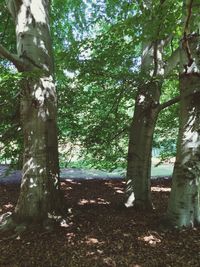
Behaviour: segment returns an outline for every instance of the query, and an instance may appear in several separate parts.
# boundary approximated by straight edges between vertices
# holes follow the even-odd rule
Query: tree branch
[[[159,108],[159,112],[160,111],[174,104],[179,102],[180,100],[180,96],[176,96],[178,97],[175,97],[172,99],[162,104],[160,104]]]
[[[24,65],[25,65],[23,61],[16,55],[10,52],[5,48],[1,45],[0,46],[0,57],[1,57],[10,61],[14,64],[19,71],[22,71],[24,69]]]
[[[129,126],[128,128],[127,126],[125,127],[111,138],[111,139],[108,140],[108,143],[110,143],[118,137],[127,130],[128,130]]]
[[[164,76],[166,77],[177,65],[180,61],[180,47],[178,47],[171,55],[168,59],[165,66],[165,71]]]

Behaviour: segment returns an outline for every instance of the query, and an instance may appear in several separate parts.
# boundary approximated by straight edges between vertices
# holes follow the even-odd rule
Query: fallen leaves
[[[124,192],[124,181],[116,180],[105,181],[101,180],[77,181],[68,181],[62,183],[62,187],[65,194],[66,204],[68,206],[69,216],[66,221],[62,221],[62,226],[51,233],[35,231],[22,233],[11,240],[1,240],[6,235],[0,234],[1,243],[0,250],[0,266],[15,267],[13,266],[27,267],[44,266],[55,267],[59,266],[64,267],[131,267],[182,266],[199,267],[200,257],[200,241],[199,228],[181,231],[165,231],[159,230],[159,222],[166,210],[169,195],[170,181],[153,181],[153,201],[156,208],[151,212],[145,213],[141,213],[131,208],[127,210],[124,206],[125,197]],[[19,187],[9,185],[0,187],[0,214],[7,212],[12,211],[16,203],[19,191]]]
[[[159,235],[159,239],[155,234],[148,234],[150,235],[141,236],[143,237],[138,237],[138,241],[139,240],[143,241],[147,243],[151,246],[153,246],[153,247],[157,245],[157,243],[160,243],[162,239]]]

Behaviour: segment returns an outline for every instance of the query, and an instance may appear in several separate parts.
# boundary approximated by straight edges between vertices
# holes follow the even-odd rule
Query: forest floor
[[[54,232],[30,231],[17,236],[13,239],[9,240],[5,240],[8,234],[0,234],[0,267],[86,267],[105,266],[116,267],[175,266],[182,266],[187,267],[196,266],[200,266],[200,236],[199,232],[200,228],[179,231],[175,230],[165,230],[160,227],[160,221],[166,211],[170,191],[171,181],[164,179],[152,180],[152,195],[155,208],[152,212],[141,213],[131,208],[129,209],[125,208],[123,204],[125,200],[124,188],[125,184],[123,180],[69,180],[62,183],[62,190],[64,191],[66,202],[70,211],[67,223],[63,224],[62,227],[56,228]],[[0,214],[13,210],[16,203],[19,192],[19,185],[0,185]]]

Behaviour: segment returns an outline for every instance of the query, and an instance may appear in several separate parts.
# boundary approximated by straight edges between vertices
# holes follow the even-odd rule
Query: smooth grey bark
[[[129,207],[133,206],[139,209],[151,209],[152,207],[150,184],[151,166],[151,156],[153,136],[158,114],[160,110],[159,107],[160,96],[164,73],[164,65],[162,60],[163,46],[166,44],[161,40],[156,40],[151,43],[143,44],[141,73],[146,76],[139,87],[135,103],[135,108],[129,134],[128,156],[127,161],[127,184],[126,188],[128,199],[124,206]]]
[[[140,209],[151,209],[152,207],[150,184],[151,168],[151,157],[153,136],[158,115],[161,110],[177,102],[179,98],[168,101],[164,104],[160,104],[160,95],[163,81],[177,65],[180,59],[179,55],[182,49],[176,49],[168,59],[165,65],[163,61],[163,49],[170,39],[162,40],[156,38],[150,43],[143,43],[142,53],[141,74],[144,78],[141,85],[139,86],[135,104],[135,108],[129,134],[128,156],[127,163],[127,181],[126,186],[128,198],[125,204],[126,207],[130,207],[134,206]],[[151,10],[153,2],[148,0],[141,3],[143,9],[147,8],[147,9]],[[159,36],[160,26],[158,23],[157,32],[154,36]],[[162,6],[163,2],[161,0],[160,4],[160,8],[165,8]],[[159,17],[161,24],[162,18]]]
[[[170,226],[179,228],[183,227],[189,227],[200,223],[200,63],[199,65],[200,59],[199,55],[200,51],[200,36],[195,34],[186,37],[188,47],[185,48],[190,50],[190,58],[188,58],[187,50],[185,53],[185,58],[187,58],[187,64],[182,64],[182,70],[180,76],[180,96],[181,94],[180,103],[180,125],[177,149],[177,155],[173,175],[172,191],[171,191],[167,214],[167,222]]]
[[[59,173],[58,150],[56,117],[57,107],[56,89],[53,74],[53,65],[52,44],[50,34],[49,13],[50,1],[46,0],[21,0],[8,1],[8,8],[14,20],[16,31],[17,55],[10,54],[6,49],[0,47],[0,54],[15,64],[19,71],[24,73],[21,85],[21,121],[24,139],[23,169],[22,174],[22,180],[20,193],[13,217],[18,221],[41,222],[58,213],[62,210],[62,201],[59,183]]]
[[[136,98],[135,109],[133,119],[130,130],[129,141],[128,155],[127,178],[127,191],[131,193],[133,198],[135,207],[141,209],[151,209],[152,205],[150,185],[151,167],[151,156],[153,136],[156,122],[159,111],[159,103],[161,87],[161,84],[155,81],[144,84],[139,90]]]
[[[155,39],[150,42],[144,41],[142,45],[142,52],[141,73],[143,79],[139,87],[135,103],[135,108],[129,135],[128,155],[127,164],[127,179],[126,188],[128,198],[125,204],[126,207],[130,207],[134,206],[140,209],[151,209],[152,207],[150,184],[151,168],[151,157],[153,136],[158,114],[164,106],[160,105],[160,97],[163,80],[177,64],[177,51],[170,57],[165,67],[164,65],[163,58],[163,47],[169,42],[170,38],[163,40],[159,38],[162,20],[161,14],[157,14],[157,18],[159,22],[154,33]],[[145,0],[140,3],[142,12],[146,9],[150,12],[152,11],[153,3],[149,0]],[[163,3],[161,0],[160,5],[160,9],[164,8]]]

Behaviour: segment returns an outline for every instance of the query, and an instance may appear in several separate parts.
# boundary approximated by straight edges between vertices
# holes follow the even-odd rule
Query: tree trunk
[[[180,125],[179,132],[177,150],[177,155],[172,180],[173,181],[167,213],[167,222],[170,226],[178,228],[185,227],[189,227],[200,223],[200,46],[199,23],[199,7],[196,3],[199,1],[185,0],[185,7],[183,11],[183,15],[184,31],[180,46],[182,48],[182,52],[180,55],[180,76],[179,80],[180,84],[180,110],[179,121]]]
[[[59,184],[59,171],[58,154],[57,133],[56,118],[57,102],[55,86],[53,75],[53,68],[52,45],[49,26],[49,0],[35,0],[20,1],[16,0],[10,1],[9,8],[15,22],[17,43],[17,49],[18,57],[25,63],[22,70],[23,76],[21,92],[21,120],[24,138],[23,170],[20,194],[15,211],[14,218],[21,221],[41,222],[56,213],[61,209],[61,198]]]
[[[159,111],[159,104],[164,71],[162,56],[164,43],[162,40],[156,40],[153,42],[143,43],[141,69],[141,74],[143,77],[141,84],[139,87],[135,103],[135,108],[129,136],[128,156],[127,167],[127,189],[128,199],[124,206],[128,207],[134,206],[140,209],[151,209],[152,207],[150,184],[151,166],[151,157],[153,136],[157,118]]]
[[[200,223],[200,134],[200,74],[194,73],[187,74],[182,74],[180,78],[181,108],[180,113],[180,127],[178,141],[176,162],[174,168],[172,189],[167,214],[167,219],[172,226],[179,228],[183,226],[187,227],[192,226],[196,223]]]
[[[138,90],[138,94],[136,98],[135,110],[131,126],[129,140],[128,156],[127,177],[127,191],[130,192],[130,197],[125,205],[128,207],[133,204],[130,202],[134,202],[134,206],[140,209],[151,209],[152,207],[150,184],[151,166],[151,153],[152,147],[153,135],[158,114],[159,110],[159,103],[161,84],[154,81],[152,81],[143,86]]]

